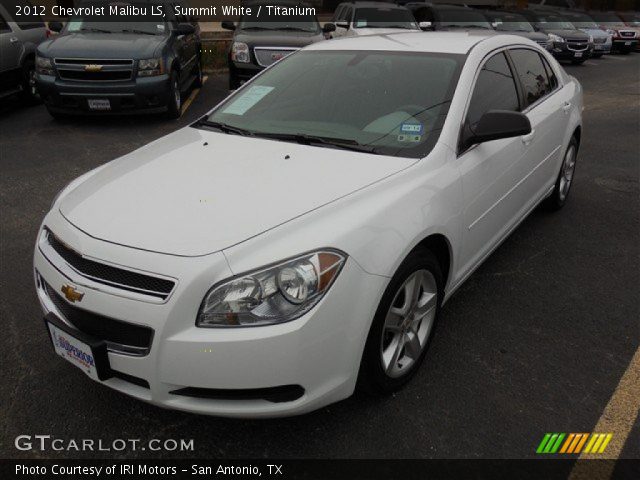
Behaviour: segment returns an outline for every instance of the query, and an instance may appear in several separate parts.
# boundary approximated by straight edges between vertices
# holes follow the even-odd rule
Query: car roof
[[[374,8],[397,9],[402,9],[402,10],[406,9],[404,6],[393,3],[389,3],[380,1],[357,1],[355,2],[343,2],[338,6],[345,5],[350,5],[356,8]]]
[[[462,32],[400,32],[396,33],[368,35],[357,37],[350,37],[315,43],[304,49],[309,50],[366,50],[443,53],[460,54],[466,54],[472,47],[486,39],[495,37],[497,34],[493,31],[482,32],[478,31]]]

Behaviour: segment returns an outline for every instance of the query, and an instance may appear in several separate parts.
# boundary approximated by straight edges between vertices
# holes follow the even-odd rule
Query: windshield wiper
[[[293,31],[312,32],[316,30],[310,30],[302,28],[289,26],[284,26],[286,27],[281,27],[276,29],[276,30],[281,31]]]
[[[240,28],[242,29],[240,30],[274,30],[276,29],[266,27],[258,26],[245,26]]]
[[[110,34],[115,32],[107,30],[95,28],[82,28],[78,31],[86,32],[99,33],[108,33]]]
[[[480,25],[447,25],[446,28],[451,28],[470,29],[474,28],[481,29],[486,29],[493,30],[489,27],[488,27]]]
[[[324,146],[347,150],[370,153],[376,153],[375,147],[362,144],[353,139],[318,136],[300,133],[295,134],[281,133],[255,132],[255,136],[264,138],[295,142],[305,145]]]
[[[246,136],[253,136],[254,132],[242,128],[229,125],[224,123],[218,122],[210,121],[206,115],[192,124],[192,126],[197,127],[208,127],[217,129],[225,133],[230,134],[234,134]]]
[[[123,33],[130,33],[139,34],[156,35],[156,33],[145,31],[137,29],[124,29],[120,31]]]

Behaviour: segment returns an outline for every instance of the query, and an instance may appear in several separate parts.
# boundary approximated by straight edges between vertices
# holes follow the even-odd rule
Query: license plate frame
[[[583,52],[575,52],[574,55],[575,58],[581,58],[583,56]]]
[[[43,318],[51,343],[56,354],[78,368],[95,381],[103,381],[113,377],[109,362],[106,342],[71,328],[53,313],[49,313]]]
[[[87,103],[90,110],[97,111],[111,111],[111,104],[109,99],[87,99]]]

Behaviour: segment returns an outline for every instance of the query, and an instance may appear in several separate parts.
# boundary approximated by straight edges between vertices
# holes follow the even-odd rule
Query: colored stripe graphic
[[[606,433],[546,433],[537,448],[535,453],[542,454],[578,454],[582,452],[584,446],[584,453],[603,453],[612,438],[612,433]]]

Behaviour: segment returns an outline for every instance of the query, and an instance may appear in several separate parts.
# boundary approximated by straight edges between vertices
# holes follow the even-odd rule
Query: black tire
[[[562,164],[553,190],[549,197],[544,200],[542,204],[543,208],[549,211],[556,211],[562,208],[566,204],[573,181],[579,148],[579,144],[575,136],[573,136],[564,154]],[[572,148],[574,151],[574,163],[571,175],[571,179],[567,188],[563,193],[563,178],[565,171],[567,157]]]
[[[40,103],[41,99],[35,83],[35,64],[33,59],[27,59],[23,67],[21,84],[22,88],[21,96],[24,102],[30,105],[34,105]]]
[[[202,70],[201,59],[199,58],[196,60],[196,64],[194,68],[194,72],[195,78],[193,82],[193,87],[196,88],[201,88],[203,84],[203,74]]]
[[[230,69],[229,74],[229,90],[237,90],[240,86],[240,80],[237,75],[232,71]]]
[[[388,394],[401,388],[414,376],[421,364],[427,352],[436,327],[440,312],[443,295],[444,282],[440,266],[435,256],[430,250],[423,248],[418,248],[407,256],[392,278],[381,300],[373,320],[367,339],[360,367],[358,382],[358,388],[371,394],[376,395]],[[415,273],[426,269],[432,276],[435,281],[437,291],[435,305],[435,313],[422,350],[418,358],[399,376],[394,377],[387,374],[383,365],[382,354],[385,331],[385,320],[399,291],[408,279]]]
[[[169,81],[168,92],[168,100],[166,116],[171,119],[176,119],[180,118],[181,114],[181,109],[182,105],[181,98],[181,92],[180,90],[178,73],[176,70],[172,70]]]

